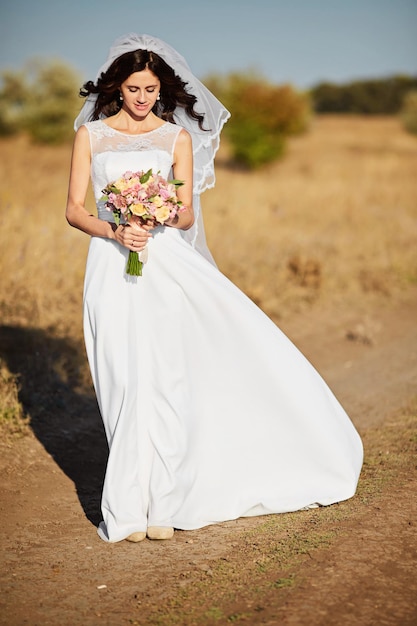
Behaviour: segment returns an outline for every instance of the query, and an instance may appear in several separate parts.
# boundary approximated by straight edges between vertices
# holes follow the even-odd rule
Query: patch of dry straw
[[[219,267],[269,314],[276,320],[318,302],[335,302],[348,305],[357,299],[373,297],[390,298],[400,296],[417,278],[417,143],[415,137],[406,134],[395,118],[321,117],[316,119],[309,133],[292,140],[285,159],[253,174],[229,166],[226,145],[222,146],[217,159],[217,186],[203,196],[203,202],[208,240]],[[64,216],[71,146],[52,147],[32,145],[24,138],[1,140],[0,230],[1,264],[0,310],[3,322],[44,327],[54,327],[80,335],[82,287],[88,237],[67,226]],[[90,194],[88,206],[94,212],[94,203]]]

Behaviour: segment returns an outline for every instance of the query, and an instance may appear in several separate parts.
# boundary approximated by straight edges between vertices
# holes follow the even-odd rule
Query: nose
[[[144,90],[143,91],[139,91],[137,92],[138,96],[137,99],[140,104],[145,103],[146,101],[146,94]]]

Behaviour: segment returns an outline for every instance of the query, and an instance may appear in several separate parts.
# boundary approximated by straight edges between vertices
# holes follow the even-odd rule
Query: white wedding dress
[[[84,318],[86,345],[92,376],[109,445],[109,456],[102,498],[103,521],[98,532],[103,540],[115,542],[150,526],[168,526],[188,530],[239,517],[293,511],[320,504],[326,506],[354,495],[362,463],[362,443],[352,423],[319,374],[271,320],[212,264],[186,241],[182,230],[158,226],[148,245],[148,259],[141,278],[125,275],[128,251],[113,240],[92,237],[86,267]],[[149,133],[131,136],[114,130],[101,121],[87,123],[92,147],[92,178],[100,218],[112,221],[112,214],[99,202],[104,186],[125,172],[153,169],[169,178],[174,146],[180,127],[168,123]]]

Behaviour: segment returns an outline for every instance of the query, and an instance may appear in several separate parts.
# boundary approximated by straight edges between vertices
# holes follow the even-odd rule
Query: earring
[[[160,93],[158,93],[158,95],[156,99],[158,102],[160,99]]]
[[[119,99],[122,103],[123,101],[123,97],[121,93],[119,95]]]

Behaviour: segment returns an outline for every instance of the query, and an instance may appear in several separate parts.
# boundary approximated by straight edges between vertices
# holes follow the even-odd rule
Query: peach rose
[[[165,206],[160,206],[162,207],[158,207],[155,211],[155,218],[159,223],[163,224],[165,221],[169,219],[170,215],[170,211],[169,207]]]
[[[147,214],[147,210],[146,208],[143,204],[139,203],[138,204],[134,204],[130,206],[130,211],[135,215],[139,216],[143,216]]]

